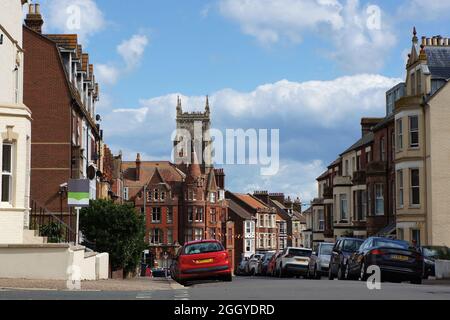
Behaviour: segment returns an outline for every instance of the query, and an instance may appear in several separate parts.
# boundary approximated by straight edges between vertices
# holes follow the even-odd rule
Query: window
[[[404,229],[400,228],[398,229],[397,230],[397,239],[400,240],[404,240]]]
[[[12,150],[13,148],[12,144],[3,143],[2,152],[2,178],[1,185],[2,197],[1,202],[12,202],[12,184],[13,174],[12,170],[13,166],[13,154]]]
[[[356,203],[355,208],[356,206],[355,214],[356,212],[355,220],[362,221],[366,219],[367,210],[367,206],[366,191],[362,190],[359,190],[354,192],[354,196]]]
[[[152,229],[150,232],[150,244],[159,244],[163,243],[163,234],[162,230],[158,229]]]
[[[245,224],[245,230],[246,234],[248,234],[252,233],[252,228],[251,221],[246,221]]]
[[[216,239],[216,235],[215,228],[208,228],[208,231],[209,239]]]
[[[391,152],[390,157],[391,155],[391,161],[394,161],[395,159],[395,135],[394,131],[392,131],[391,136]]]
[[[348,176],[349,174],[349,161],[347,160],[345,160],[345,176]]]
[[[251,243],[252,245],[252,241],[249,239],[248,238],[245,242],[245,252],[251,252],[252,247]]]
[[[166,192],[164,191],[162,191],[160,195],[160,200],[163,201],[164,201],[166,196]]]
[[[264,216],[261,214],[258,215],[259,219],[258,217],[259,223],[259,227],[264,227]]]
[[[213,208],[211,208],[210,211],[210,220],[212,223],[216,223],[217,221],[216,210]]]
[[[410,173],[411,177],[411,205],[415,206],[420,205],[420,184],[419,169],[411,169]]]
[[[126,186],[123,190],[123,198],[126,202],[127,201],[129,200],[129,188],[127,187]]]
[[[410,147],[413,148],[418,148],[419,146],[419,133],[418,120],[418,116],[410,116],[409,119],[410,142]]]
[[[188,200],[191,200],[189,201],[193,200],[194,196],[194,194],[193,190],[189,190],[188,193]]]
[[[262,233],[260,233],[259,236],[259,247],[262,248],[264,247],[264,238]]]
[[[202,240],[203,238],[203,230],[198,228],[197,228],[195,229],[194,230],[194,240]]]
[[[158,189],[155,189],[154,192],[154,200],[157,201],[159,200],[159,193]]]
[[[398,194],[398,204],[399,208],[403,208],[404,204],[404,191],[403,174],[403,170],[398,170],[397,173]]]
[[[372,192],[373,190],[372,185],[368,185],[367,196],[367,207],[368,205],[367,215],[370,216],[372,215]]]
[[[421,241],[420,240],[420,230],[416,229],[412,229],[411,232],[411,237],[413,244],[417,245],[415,246],[420,246]]]
[[[210,194],[210,201],[211,203],[215,203],[216,201],[216,193],[212,192]]]
[[[167,244],[173,244],[174,240],[173,242],[173,231],[172,229],[168,229],[167,232]]]
[[[185,237],[185,242],[188,242],[193,240],[193,230],[191,229],[187,229]]]
[[[372,160],[372,154],[371,150],[367,150],[369,151],[366,151],[367,162],[371,162]]]
[[[397,151],[401,151],[403,148],[403,124],[402,119],[399,119],[397,120],[396,121],[397,138],[396,149]]]
[[[319,209],[318,212],[318,231],[323,231],[324,229],[324,213],[323,209]]]
[[[266,214],[264,216],[264,226],[266,227],[270,227],[270,223],[269,216],[270,215]]]
[[[356,160],[356,169],[357,171],[361,170],[361,156],[359,155],[357,155]]]
[[[220,201],[225,199],[225,191],[223,190],[219,190],[219,199]]]
[[[380,139],[380,160],[382,161],[386,161],[386,148],[385,139],[384,137]]]
[[[347,195],[345,194],[340,194],[340,206],[341,220],[347,220],[348,218],[348,210]]]
[[[160,223],[161,221],[161,208],[157,207],[153,207],[152,210],[152,223]]]
[[[193,220],[193,209],[192,207],[188,207],[188,222],[192,222]]]
[[[375,187],[375,215],[380,216],[384,215],[384,185],[382,184],[376,184]]]
[[[196,214],[195,221],[198,222],[203,222],[203,209],[202,207],[198,207],[197,209],[196,207]]]
[[[168,207],[167,210],[167,223],[173,223],[173,207]]]

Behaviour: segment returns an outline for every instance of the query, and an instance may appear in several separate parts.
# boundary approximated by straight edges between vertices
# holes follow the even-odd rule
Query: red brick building
[[[188,143],[178,153],[174,163],[167,161],[141,161],[139,153],[135,162],[122,162],[122,168],[124,180],[125,201],[133,202],[138,211],[145,214],[147,231],[146,240],[149,244],[150,263],[156,262],[161,266],[165,265],[164,255],[170,259],[174,256],[178,247],[188,241],[204,239],[215,239],[221,241],[232,257],[234,248],[234,223],[228,220],[227,203],[225,199],[225,175],[223,169],[214,169],[208,156],[201,161],[197,159],[196,154],[206,155],[208,142],[200,143],[199,148],[193,133],[195,126],[200,125],[203,140],[207,137],[210,125],[210,118],[209,103],[207,99],[205,113],[200,112],[188,113],[182,111],[180,99],[177,106],[177,127],[179,131],[174,143],[175,147],[183,141]],[[188,138],[181,130],[192,130],[192,135]]]
[[[50,35],[42,35],[42,26],[44,22],[39,12],[33,9],[34,5],[30,5],[30,12],[26,17],[23,29],[23,42],[25,53],[24,82],[24,103],[32,110],[31,183],[31,200],[39,206],[46,208],[49,212],[59,215],[73,226],[73,222],[69,217],[70,211],[66,204],[67,181],[71,178],[91,178],[91,196],[95,198],[102,173],[100,171],[100,144],[102,133],[96,121],[95,105],[99,97],[99,89],[95,79],[93,64],[89,64],[89,56],[83,51],[76,34]]]

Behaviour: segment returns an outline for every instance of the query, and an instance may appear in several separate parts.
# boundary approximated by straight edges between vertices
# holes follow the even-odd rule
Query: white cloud
[[[100,84],[112,85],[116,84],[119,78],[120,74],[120,70],[116,67],[112,65],[108,64],[98,64],[94,67],[96,67],[95,74],[96,72],[96,78]]]
[[[144,53],[146,47],[149,41],[146,35],[139,34],[135,34],[129,39],[124,41],[117,47],[117,51],[123,59],[126,65],[127,70],[131,70],[138,66],[141,60]]]
[[[360,133],[360,118],[364,116],[383,116],[385,111],[385,92],[402,80],[375,75],[363,74],[338,78],[330,81],[293,82],[285,80],[260,86],[249,92],[241,92],[230,89],[219,90],[211,95],[212,126],[220,130],[231,129],[280,129],[280,169],[277,175],[269,177],[260,176],[260,166],[226,166],[228,187],[235,191],[247,192],[251,189],[266,189],[285,192],[294,195],[302,195],[303,199],[309,199],[315,193],[315,178],[323,172],[325,161],[332,161],[341,152],[353,143]],[[124,149],[137,150],[144,152],[151,152],[154,158],[170,159],[172,132],[175,128],[176,104],[178,93],[174,93],[149,99],[142,99],[137,108],[120,108],[104,115],[102,124],[105,132],[105,141],[110,141]],[[205,97],[197,96],[181,96],[184,111],[202,111],[205,105]],[[324,162],[316,161],[321,158]]]
[[[374,72],[380,70],[384,63],[383,56],[396,44],[396,38],[393,33],[386,14],[379,7],[371,6],[361,8],[358,0],[349,0],[345,2],[336,0],[220,0],[220,13],[240,24],[243,33],[253,36],[262,44],[269,45],[285,40],[295,43],[301,42],[304,36],[311,33],[319,35],[325,41],[330,41],[334,49],[328,55],[347,71],[358,73],[363,72]],[[378,25],[378,17],[382,19]],[[375,26],[372,22],[376,22]]]
[[[419,0],[410,0],[403,4],[398,11],[400,19],[405,17],[409,18],[413,17],[418,18],[419,16],[421,20],[432,20],[440,18],[448,18],[448,12],[450,9],[450,1],[446,0],[429,0],[425,1]]]
[[[42,3],[45,19],[45,25],[46,30],[67,33],[78,33],[80,43],[87,45],[89,37],[102,30],[105,26],[106,22],[103,13],[97,5],[96,0],[47,0]]]

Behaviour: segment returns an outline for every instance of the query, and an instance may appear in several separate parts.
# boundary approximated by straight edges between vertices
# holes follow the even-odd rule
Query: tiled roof
[[[77,50],[78,42],[78,38],[77,34],[49,34],[45,36],[55,42],[59,46],[66,49],[71,50]]]
[[[140,167],[140,179],[136,180],[136,161],[125,161],[127,162],[122,162],[122,166],[124,182],[124,186],[130,188],[129,193],[130,198],[134,197],[140,190],[144,185],[148,183],[153,176],[157,169],[157,170],[166,183],[171,184],[177,184],[183,182],[183,174],[176,167],[176,166],[168,161],[142,161]]]
[[[84,53],[82,55],[82,71],[86,72],[88,71],[89,59],[89,54],[85,53]]]
[[[268,207],[262,202],[252,196],[248,194],[242,194],[234,193],[235,196],[240,200],[248,205],[254,209],[268,209]]]
[[[427,56],[428,66],[433,78],[438,79],[446,79],[444,80],[450,79],[450,47],[444,46],[426,46],[424,49]]]
[[[251,212],[249,212],[242,207],[233,200],[232,199],[228,199],[228,206],[230,210],[231,210],[242,218],[246,220],[249,220],[253,218],[253,216]]]

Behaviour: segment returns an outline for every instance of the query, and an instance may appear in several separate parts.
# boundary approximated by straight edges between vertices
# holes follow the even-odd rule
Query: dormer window
[[[216,201],[216,193],[212,192],[210,194],[210,201],[211,203],[215,203]]]

